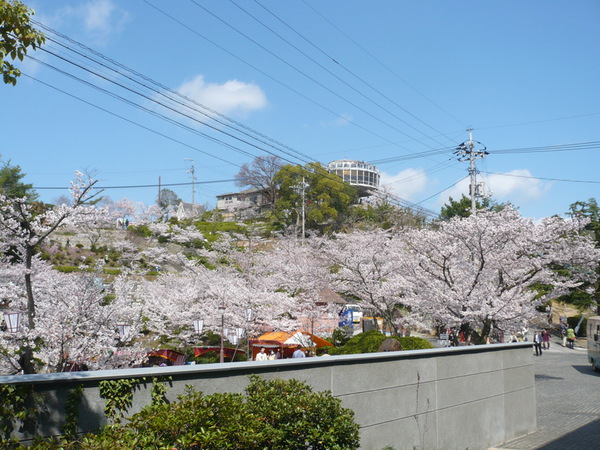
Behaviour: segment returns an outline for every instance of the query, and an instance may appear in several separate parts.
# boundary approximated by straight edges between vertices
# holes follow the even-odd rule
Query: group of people
[[[534,347],[536,356],[541,356],[543,350],[548,350],[550,347],[550,343],[551,333],[544,328],[542,331],[536,331],[533,338]],[[563,347],[574,349],[574,343],[576,339],[576,334],[574,329],[563,322],[560,323],[560,332],[561,334]]]
[[[266,348],[262,347],[255,357],[255,361],[263,361],[281,359],[282,356],[279,349],[275,350],[270,350],[267,355]],[[292,355],[292,358],[304,358],[306,355],[302,349],[302,348],[299,344],[296,349]]]
[[[549,331],[544,328],[541,332],[537,330],[534,334],[533,340],[536,356],[542,356],[542,350],[548,350],[550,347],[550,343],[551,335]]]

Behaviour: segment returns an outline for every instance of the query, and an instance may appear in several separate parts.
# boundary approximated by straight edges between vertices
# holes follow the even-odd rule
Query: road
[[[600,372],[593,372],[587,358],[585,349],[576,347],[574,350],[563,348],[558,339],[553,339],[549,349],[540,356],[534,356],[535,379],[536,387],[537,431],[528,435],[497,446],[498,449],[524,450],[538,449],[551,450],[579,449],[577,450],[600,449]]]

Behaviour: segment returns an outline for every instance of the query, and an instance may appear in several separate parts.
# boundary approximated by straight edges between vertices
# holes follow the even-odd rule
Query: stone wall
[[[294,378],[308,382],[317,391],[328,390],[342,401],[343,405],[355,411],[357,421],[361,427],[361,449],[381,449],[387,446],[397,449],[428,448],[487,448],[536,430],[536,416],[533,360],[530,342],[424,350],[284,360],[121,370],[0,377],[0,384],[33,383],[37,391],[45,393],[49,414],[43,418],[40,431],[45,434],[58,434],[63,421],[64,403],[70,390],[81,384],[85,389],[80,411],[80,425],[83,430],[96,430],[104,424],[103,401],[99,396],[98,383],[105,379],[166,376],[173,378],[167,396],[173,400],[190,384],[206,394],[218,392],[242,392],[249,382],[248,375],[257,374],[265,378]],[[150,401],[150,382],[136,391],[131,412],[137,411]]]

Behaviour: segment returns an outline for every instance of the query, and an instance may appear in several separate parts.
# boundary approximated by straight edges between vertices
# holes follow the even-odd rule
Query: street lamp
[[[251,356],[250,349],[250,342],[249,335],[246,331],[248,328],[248,322],[252,321],[254,317],[254,312],[251,308],[247,308],[245,311],[245,318],[246,322],[245,331],[247,343],[247,355]]]
[[[5,323],[8,331],[12,333],[16,333],[19,331],[21,318],[22,318],[22,312],[17,312],[9,313],[5,312],[4,317]]]
[[[203,323],[204,321],[200,319],[195,319],[193,322],[194,330],[196,334],[201,334],[203,329]]]
[[[122,340],[127,337],[129,336],[131,325],[123,324],[117,324],[117,326],[119,334],[120,339]]]
[[[221,332],[220,357],[220,363],[224,363],[224,316],[226,308],[222,303],[218,308],[218,311],[221,316]]]

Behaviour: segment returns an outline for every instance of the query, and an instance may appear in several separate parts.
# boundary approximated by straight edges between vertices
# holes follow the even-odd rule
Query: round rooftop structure
[[[334,161],[327,164],[327,169],[330,173],[335,174],[351,185],[357,187],[361,196],[367,196],[371,194],[373,190],[378,189],[380,180],[380,173],[376,166],[362,161],[344,159]]]

